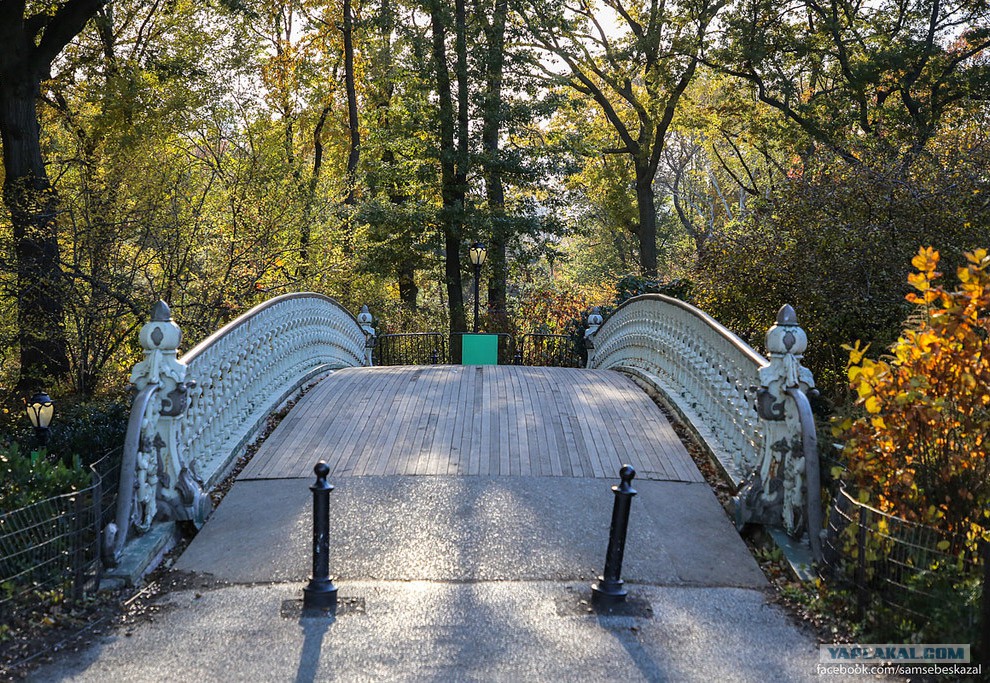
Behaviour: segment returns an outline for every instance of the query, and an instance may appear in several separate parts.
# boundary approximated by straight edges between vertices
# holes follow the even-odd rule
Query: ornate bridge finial
[[[814,388],[812,373],[800,363],[807,346],[807,335],[799,325],[794,307],[786,304],[779,309],[775,324],[766,332],[766,346],[770,362],[759,370],[760,386],[756,396],[756,409],[761,420],[763,435],[763,454],[759,468],[754,470],[736,498],[736,521],[739,526],[749,521],[772,525],[782,524],[789,533],[799,532],[817,518],[808,512],[804,491],[808,467],[817,469],[817,451],[810,456],[815,460],[809,465],[806,459],[811,447],[805,448],[806,435],[794,394],[799,393],[803,396]]]
[[[365,366],[373,366],[373,351],[376,341],[376,332],[373,326],[373,317],[369,310],[369,308],[366,304],[362,306],[357,318],[359,324],[365,336]]]
[[[587,326],[584,335],[584,342],[587,353],[587,362],[586,367],[591,368],[594,362],[595,348],[594,337],[603,323],[603,317],[600,313],[600,307],[594,306],[587,318]]]
[[[151,312],[151,322],[167,322],[171,321],[171,312],[169,307],[164,300],[159,299],[153,306]]]

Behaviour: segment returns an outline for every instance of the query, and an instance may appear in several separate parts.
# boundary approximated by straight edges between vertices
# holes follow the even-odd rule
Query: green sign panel
[[[463,334],[462,339],[462,365],[497,365],[498,353],[498,336],[493,334]]]

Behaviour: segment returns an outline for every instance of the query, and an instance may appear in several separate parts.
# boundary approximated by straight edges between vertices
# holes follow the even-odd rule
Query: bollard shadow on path
[[[336,616],[310,616],[303,614],[298,622],[303,634],[303,644],[301,650],[295,679],[295,683],[313,683],[316,679],[319,670],[324,640],[331,626],[336,620]]]
[[[605,631],[609,632],[617,643],[624,649],[635,666],[646,680],[657,682],[670,680],[670,673],[657,660],[653,653],[644,645],[639,636],[641,619],[628,616],[620,616],[599,612],[597,616],[598,625]],[[654,642],[653,649],[657,648]]]

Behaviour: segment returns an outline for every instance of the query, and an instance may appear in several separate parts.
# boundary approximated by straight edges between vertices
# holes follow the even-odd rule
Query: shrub
[[[92,399],[82,402],[70,398],[59,398],[47,448],[31,451],[35,438],[21,407],[14,403],[4,409],[0,423],[0,511],[5,512],[54,496],[62,495],[89,485],[91,477],[90,465],[115,449],[117,458],[125,436],[127,420],[127,402],[121,398]]]
[[[36,451],[24,454],[16,443],[0,449],[0,513],[11,511],[48,498],[72,492],[89,486],[91,479],[90,470],[83,468],[77,455],[70,467],[60,461],[52,462],[46,457],[46,451]]]
[[[966,254],[967,265],[958,269],[958,288],[950,292],[937,284],[939,253],[931,248],[922,248],[911,262],[918,271],[907,278],[914,291],[906,297],[915,310],[899,339],[890,347],[891,356],[878,360],[869,360],[859,342],[845,348],[849,351],[848,380],[858,397],[859,416],[835,422],[835,434],[844,438],[843,454],[852,483],[870,494],[876,507],[906,519],[936,526],[952,534],[966,534],[972,541],[987,527],[984,512],[990,503],[990,464],[986,439],[990,415],[990,342],[990,257],[984,249]]]
[[[661,281],[636,275],[627,275],[619,280],[616,285],[615,307],[633,297],[649,293],[657,293],[688,301],[692,290],[692,284],[689,280],[681,279],[675,279],[665,283]]]

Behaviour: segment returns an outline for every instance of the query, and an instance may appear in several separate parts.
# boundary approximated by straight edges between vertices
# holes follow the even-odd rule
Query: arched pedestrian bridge
[[[127,565],[139,550],[178,521],[202,527],[162,581],[183,582],[156,601],[165,607],[151,622],[128,625],[127,638],[108,639],[39,673],[39,680],[397,680],[684,680],[815,680],[816,643],[767,600],[762,573],[654,398],[677,414],[739,487],[737,518],[800,531],[818,526],[804,493],[818,488],[805,474],[817,473],[806,408],[812,377],[798,362],[806,340],[788,307],[768,334],[767,360],[699,311],[665,296],[633,298],[604,321],[592,314],[586,336],[588,368],[447,365],[374,367],[371,315],[353,316],[332,300],[312,294],[273,298],[179,357],[180,330],[162,302],[140,334],[146,357],[131,374],[137,389],[127,440],[117,521],[105,534],[105,562]],[[590,613],[590,584],[603,565],[617,471],[627,461],[638,470],[622,574],[630,593],[627,611]],[[312,466],[322,458],[330,467],[330,566],[341,600],[334,618],[301,617],[297,608],[312,566]],[[259,447],[208,520],[209,498],[273,414],[306,390]]]
[[[253,309],[178,358],[181,332],[163,301],[156,305],[140,336],[146,357],[131,373],[137,392],[128,433],[117,519],[104,536],[106,563],[116,563],[128,539],[147,531],[159,520],[179,520],[201,525],[210,509],[208,493],[223,479],[272,413],[306,386],[312,387],[262,445],[239,478],[243,480],[306,478],[319,458],[329,462],[332,477],[411,475],[613,478],[623,462],[635,465],[641,481],[702,482],[698,469],[650,395],[671,407],[714,457],[738,491],[735,502],[736,523],[755,522],[783,528],[794,535],[821,527],[814,429],[806,395],[814,387],[811,375],[799,362],[807,341],[790,306],[784,306],[767,336],[768,360],[698,309],[663,295],[644,295],[625,302],[604,322],[596,309],[587,319],[587,369],[452,365],[373,367],[374,330],[366,308],[356,318],[330,298],[309,293],[280,296]],[[812,551],[817,553],[818,533],[811,533]]]

